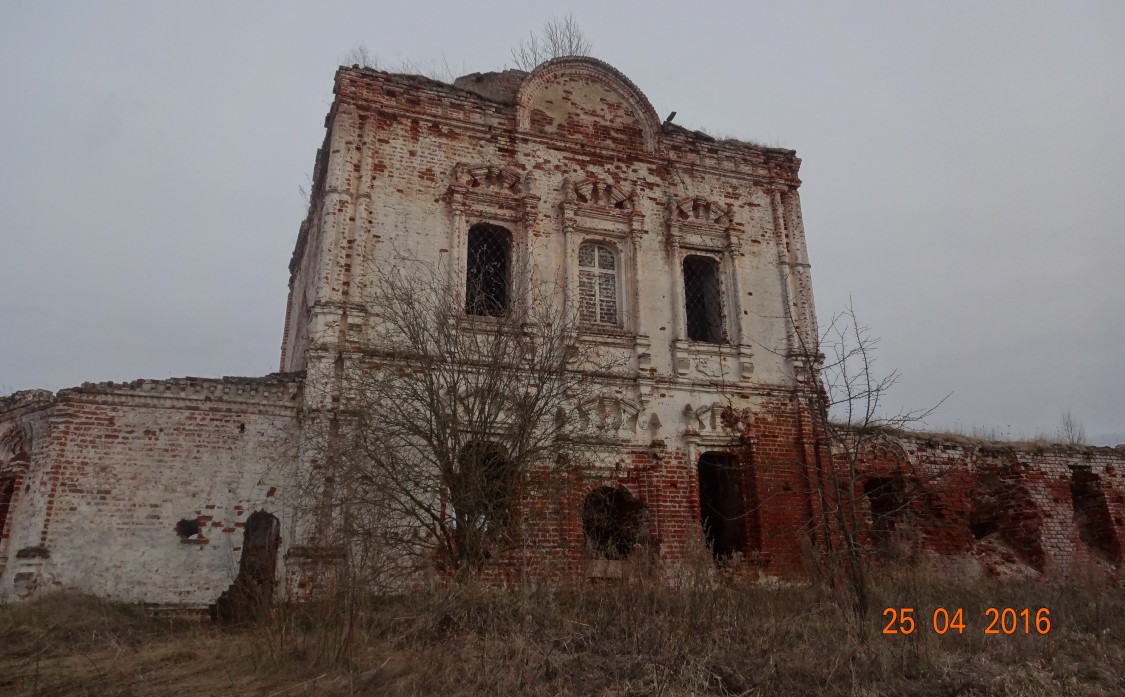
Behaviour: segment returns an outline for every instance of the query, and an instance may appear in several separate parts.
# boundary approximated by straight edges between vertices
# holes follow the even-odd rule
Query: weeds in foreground
[[[1125,693],[1125,596],[1109,582],[1092,580],[1080,587],[1029,583],[941,584],[915,574],[874,586],[877,611],[859,621],[846,610],[847,601],[817,586],[695,585],[673,588],[647,581],[549,591],[458,586],[411,596],[366,598],[343,611],[331,599],[295,610],[280,610],[252,625],[222,631],[204,623],[162,620],[132,609],[77,596],[46,596],[33,602],[0,609],[0,693],[21,695],[308,694],[414,694],[875,695],[1100,695]],[[1050,608],[1051,628],[1048,633],[985,634],[988,608]],[[913,634],[884,634],[883,607],[911,608],[916,625]],[[961,609],[966,629],[938,634],[931,625],[936,608]]]

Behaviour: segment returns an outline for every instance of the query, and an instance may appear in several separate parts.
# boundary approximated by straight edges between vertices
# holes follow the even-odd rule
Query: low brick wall
[[[189,379],[92,384],[59,392],[11,397],[0,414],[0,427],[31,445],[21,464],[0,463],[17,485],[8,504],[0,555],[0,599],[8,600],[47,588],[65,586],[124,601],[204,607],[215,600],[237,574],[244,524],[253,511],[279,512],[283,487],[296,456],[296,414],[301,383],[298,377],[272,376],[258,379]]]

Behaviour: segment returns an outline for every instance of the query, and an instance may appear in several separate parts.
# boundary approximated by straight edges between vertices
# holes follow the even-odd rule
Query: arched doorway
[[[212,619],[223,622],[237,622],[252,618],[262,608],[272,601],[275,585],[277,559],[280,542],[280,523],[277,517],[264,511],[259,511],[250,515],[246,523],[238,574],[233,584],[220,596],[212,610]]]

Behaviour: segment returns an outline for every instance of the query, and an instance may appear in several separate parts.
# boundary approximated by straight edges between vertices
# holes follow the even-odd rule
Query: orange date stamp
[[[1036,610],[1029,608],[1018,609],[1009,607],[1002,608],[988,607],[983,620],[984,634],[1004,635],[1023,634],[1047,635],[1051,628],[1051,618],[1049,609],[1044,607]],[[933,632],[942,635],[952,632],[963,634],[969,628],[965,622],[963,609],[938,607],[934,611],[929,625]],[[886,634],[913,634],[918,628],[915,608],[902,607],[898,608],[886,608],[883,612],[884,619],[890,617],[881,633]]]

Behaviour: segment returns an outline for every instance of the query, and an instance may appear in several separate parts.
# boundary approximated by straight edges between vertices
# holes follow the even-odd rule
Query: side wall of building
[[[1096,566],[1120,571],[1125,544],[1125,449],[1096,447],[988,442],[921,434],[892,436],[863,459],[856,495],[864,502],[870,523],[873,503],[862,492],[867,482],[894,482],[895,492],[901,492],[903,507],[893,515],[907,523],[918,551],[937,567],[955,575],[1022,573],[1055,576],[1079,575]]]
[[[32,410],[8,411],[1,418],[30,433],[30,457],[13,501],[11,530],[0,576],[0,600],[17,598],[35,591],[64,586],[123,601],[201,607],[214,602],[238,574],[244,525],[251,514],[262,510],[286,522],[282,501],[295,461],[300,380],[294,378],[272,377],[255,379],[190,379],[91,385],[64,391]]]

